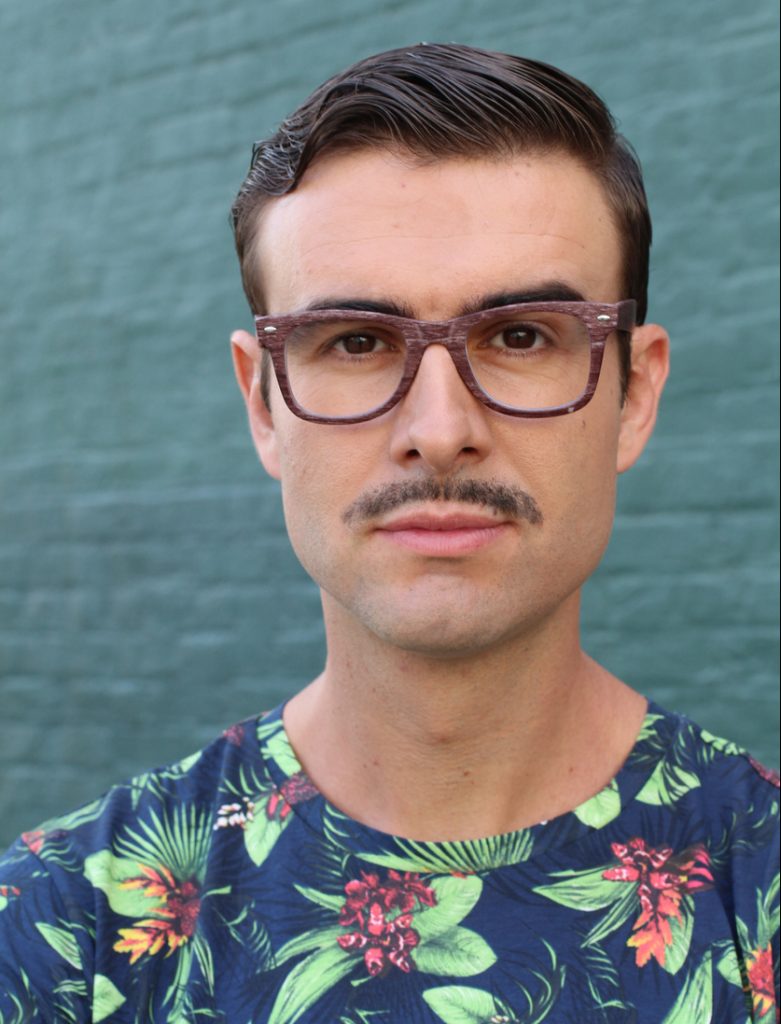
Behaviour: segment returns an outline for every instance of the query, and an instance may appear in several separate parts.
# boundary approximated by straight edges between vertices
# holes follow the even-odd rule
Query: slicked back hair
[[[614,119],[603,101],[585,84],[550,65],[520,57],[453,44],[421,44],[370,56],[327,80],[267,138],[255,144],[250,169],[233,204],[231,217],[245,292],[254,314],[266,313],[255,244],[262,208],[269,199],[294,191],[308,167],[321,155],[381,148],[404,152],[427,162],[452,158],[504,159],[521,154],[563,153],[576,159],[600,181],[614,217],[622,249],[621,297],[637,300],[639,324],[646,316],[651,222],[639,163],[629,143],[617,132]],[[619,335],[622,391],[626,390],[630,364],[629,336]]]

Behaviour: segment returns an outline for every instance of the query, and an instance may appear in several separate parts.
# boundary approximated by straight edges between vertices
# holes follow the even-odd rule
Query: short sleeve
[[[90,1021],[91,981],[88,963],[91,942],[89,922],[83,909],[60,893],[47,866],[20,840],[0,860],[0,1024],[47,1024],[66,1020],[75,1024]]]
[[[744,812],[732,838],[733,853],[732,878],[736,930],[740,953],[744,987],[749,990],[756,1020],[776,1019],[776,1008],[781,1006],[779,990],[779,825],[778,777],[748,757],[751,766],[746,771],[749,782],[743,793]]]

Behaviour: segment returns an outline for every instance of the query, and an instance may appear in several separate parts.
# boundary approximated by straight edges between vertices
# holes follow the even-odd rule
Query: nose
[[[395,411],[391,444],[391,454],[394,460],[408,467],[419,464],[435,475],[444,475],[466,465],[473,465],[483,460],[490,450],[491,440],[487,409],[469,391],[461,379],[450,355],[444,346],[437,344],[427,347],[410,390]]]

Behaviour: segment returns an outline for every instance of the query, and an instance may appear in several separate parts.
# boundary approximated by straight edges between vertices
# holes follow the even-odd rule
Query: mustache
[[[408,503],[431,501],[457,502],[492,509],[504,517],[527,521],[533,525],[540,525],[543,521],[542,511],[533,497],[520,488],[489,480],[451,479],[441,480],[427,479],[403,481],[380,486],[362,495],[348,506],[342,517],[346,524],[351,525],[386,514]]]

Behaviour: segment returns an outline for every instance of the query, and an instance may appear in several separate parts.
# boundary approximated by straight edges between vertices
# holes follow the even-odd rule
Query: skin
[[[535,420],[512,418],[487,409],[465,389],[445,348],[429,347],[407,397],[379,419],[349,426],[307,423],[289,412],[273,379],[269,412],[259,394],[257,341],[243,330],[232,335],[235,366],[257,451],[268,474],[281,481],[288,533],[299,559],[321,589],[328,645],[325,671],[285,707],[285,727],[304,767],[327,798],[348,814],[380,830],[417,839],[468,839],[517,829],[571,809],[606,785],[630,751],[645,714],[645,700],[585,655],[579,643],[580,589],[602,557],[613,522],[616,478],[637,460],[651,433],[668,367],[668,338],[663,329],[650,323],[634,330],[629,395],[621,402],[616,341],[609,341],[597,393],[586,407],[571,415]],[[404,154],[371,150],[320,158],[291,195],[272,200],[262,213],[257,252],[269,313],[294,312],[326,298],[393,302],[421,320],[447,319],[498,294],[534,291],[555,281],[594,301],[619,301],[620,244],[608,205],[596,178],[566,154],[545,154],[502,160],[451,160],[425,165]],[[465,502],[417,501],[374,518],[345,521],[345,509],[375,488],[424,478],[497,482],[527,492],[538,505],[541,523]],[[401,542],[386,529],[400,516],[482,515],[488,540],[444,555]]]

